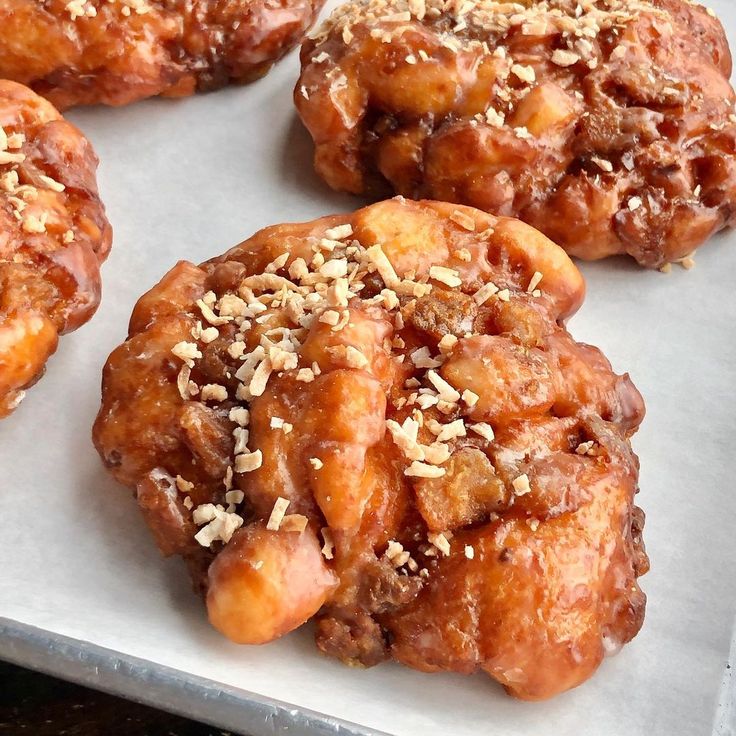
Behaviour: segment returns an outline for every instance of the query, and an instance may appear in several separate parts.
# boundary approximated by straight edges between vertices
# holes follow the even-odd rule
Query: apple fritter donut
[[[687,0],[529,0],[515,3],[492,0],[356,0],[339,8],[301,50],[302,72],[295,90],[295,104],[316,145],[315,170],[335,189],[381,196],[391,191],[415,198],[427,197],[466,204],[500,215],[520,217],[579,258],[597,259],[616,254],[631,254],[643,267],[656,268],[686,258],[715,232],[734,224],[736,214],[736,98],[730,83],[731,57],[723,27],[710,10]]]
[[[94,314],[100,299],[100,265],[107,255],[111,244],[111,230],[98,194],[96,179],[97,158],[89,142],[74,126],[64,120],[51,104],[27,88],[14,82],[0,80],[0,418],[8,415],[24,397],[24,390],[42,375],[46,361],[56,349],[59,335],[77,329]]]
[[[396,198],[341,216],[265,229],[224,255],[198,266],[182,261],[139,301],[132,316],[128,340],[113,352],[104,370],[102,404],[93,432],[97,449],[113,476],[132,489],[163,554],[182,554],[206,600],[210,622],[235,643],[268,643],[314,616],[319,649],[348,663],[370,666],[390,657],[422,670],[486,671],[520,698],[546,698],[588,679],[604,656],[635,636],[643,621],[645,598],[636,581],[649,567],[640,536],[644,517],[634,505],[639,466],[628,441],[645,413],[641,397],[627,376],[617,376],[598,349],[574,342],[562,323],[584,300],[584,280],[563,250],[526,224],[459,205]]]
[[[121,105],[156,95],[179,97],[218,88],[232,82],[249,82],[265,74],[275,61],[296,45],[312,23],[325,0],[139,0],[7,0],[0,5],[0,75],[26,84],[61,108],[85,104]]]

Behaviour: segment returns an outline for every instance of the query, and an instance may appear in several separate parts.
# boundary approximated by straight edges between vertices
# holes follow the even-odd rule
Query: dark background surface
[[[4,663],[0,661],[0,736],[231,736],[229,732],[172,715],[141,705]]]

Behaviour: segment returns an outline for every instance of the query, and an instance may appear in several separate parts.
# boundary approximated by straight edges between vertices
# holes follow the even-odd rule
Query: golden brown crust
[[[321,0],[206,0],[47,0],[11,0],[0,5],[0,75],[27,84],[62,109],[81,104],[121,105],[155,95],[178,97],[221,87],[232,82],[248,82],[265,74],[272,64],[297,44],[323,4]]]
[[[485,0],[358,0],[341,7],[302,49],[302,73],[295,90],[295,104],[316,145],[315,168],[332,187],[357,193],[384,194],[390,190],[413,198],[428,197],[467,204],[500,215],[521,217],[564,247],[570,254],[590,260],[625,252],[652,269],[686,257],[715,232],[733,223],[736,209],[736,98],[730,84],[731,58],[725,34],[711,11],[685,0],[548,0],[518,4]]]
[[[40,377],[47,359],[56,349],[58,335],[77,329],[93,315],[99,303],[101,289],[99,267],[109,251],[112,233],[98,195],[96,179],[97,158],[90,144],[76,128],[65,121],[51,104],[20,84],[0,79],[0,417],[9,414],[23,397],[23,390]]]
[[[265,229],[221,257],[196,267],[182,262],[137,303],[128,340],[113,352],[104,370],[102,405],[93,431],[97,449],[116,479],[133,488],[162,551],[188,559],[197,585],[205,589],[210,621],[230,639],[248,644],[271,641],[316,615],[318,647],[348,663],[371,665],[391,657],[423,670],[486,671],[521,698],[545,698],[583,681],[596,669],[605,651],[631,639],[641,626],[645,600],[635,579],[647,569],[641,538],[642,517],[633,507],[639,466],[628,442],[644,415],[643,401],[627,376],[616,376],[598,349],[576,343],[561,324],[583,302],[583,279],[563,251],[527,225],[461,206],[397,198],[345,215]]]

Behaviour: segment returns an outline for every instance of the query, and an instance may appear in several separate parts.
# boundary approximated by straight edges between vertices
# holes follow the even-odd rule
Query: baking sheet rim
[[[0,617],[0,659],[89,687],[248,736],[272,736],[279,733],[315,736],[391,736],[386,733],[250,692],[143,659],[118,652],[92,643],[54,633],[4,617]]]

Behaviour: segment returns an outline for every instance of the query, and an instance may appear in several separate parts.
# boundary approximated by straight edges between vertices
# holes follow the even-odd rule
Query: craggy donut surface
[[[711,10],[685,0],[557,0],[514,2],[479,0],[357,0],[339,8],[302,50],[302,74],[295,90],[295,103],[316,144],[315,167],[334,189],[381,195],[390,190],[411,197],[430,197],[475,206],[498,215],[516,216],[536,227],[576,256],[592,260],[619,253],[630,254],[643,266],[654,268],[685,258],[715,232],[733,223],[736,201],[736,121],[729,49],[723,29]]]
[[[644,415],[643,401],[627,376],[617,376],[598,349],[574,342],[562,323],[584,300],[583,278],[562,250],[526,224],[461,206],[394,199],[345,215],[265,229],[221,257],[197,266],[182,261],[141,299],[132,315],[129,338],[112,353],[104,370],[102,406],[93,432],[98,451],[113,475],[133,491],[163,554],[182,554],[205,597],[211,624],[236,643],[267,643],[315,616],[319,649],[350,664],[371,665],[391,657],[424,671],[483,669],[520,698],[543,699],[583,682],[605,656],[633,637],[642,625],[645,598],[636,581],[649,567],[640,536],[644,516],[634,505],[639,465],[628,441]]]
[[[247,82],[264,75],[275,61],[297,44],[323,4],[323,0],[86,0],[7,0],[0,5],[0,75],[27,84],[62,109],[79,104],[121,105],[154,95],[183,96],[235,82]]]
[[[100,299],[100,265],[107,255],[111,242],[111,230],[98,194],[96,179],[97,158],[89,142],[75,127],[65,121],[51,104],[20,84],[0,80],[0,418],[9,414],[24,396],[24,390],[41,376],[47,359],[56,350],[58,335],[77,329],[94,314]]]

